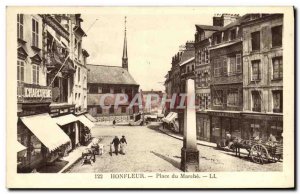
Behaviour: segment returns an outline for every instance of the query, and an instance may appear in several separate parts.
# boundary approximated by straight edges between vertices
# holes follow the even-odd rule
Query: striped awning
[[[64,144],[71,142],[70,138],[63,131],[56,123],[53,118],[52,119],[48,113],[43,113],[45,114],[41,114],[23,117],[20,118],[21,120],[36,137],[51,151],[52,151]]]
[[[53,118],[56,123],[60,126],[66,125],[70,123],[75,122],[79,120],[77,117],[72,114],[69,114],[65,115],[58,117]]]
[[[87,113],[83,115],[86,116],[89,120],[93,122],[97,122],[97,121],[94,117]]]
[[[77,117],[81,123],[82,123],[87,127],[91,129],[93,126],[94,128],[94,123],[91,122],[88,118],[83,115],[81,115]]]

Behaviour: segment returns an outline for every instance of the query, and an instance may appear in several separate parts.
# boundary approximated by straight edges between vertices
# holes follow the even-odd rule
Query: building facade
[[[283,127],[283,50],[282,44],[283,40],[283,14],[254,14],[251,19],[243,24],[243,78],[244,76],[243,83],[243,110],[243,126],[248,133],[245,135],[250,138],[258,135],[262,138],[267,138],[271,132],[279,141],[282,137]]]
[[[216,142],[225,137],[227,131],[235,137],[242,138],[242,124],[240,121],[240,113],[243,109],[243,80],[242,57],[243,50],[241,22],[244,18],[237,15],[229,15],[234,18],[235,16],[236,20],[223,27],[212,35],[212,44],[209,48],[210,52],[212,73],[211,84],[211,90],[212,100],[211,109],[209,113],[211,116],[211,126],[212,130],[211,135],[211,141]]]
[[[91,128],[92,124],[84,118],[75,116],[75,103],[73,99],[74,79],[74,75],[78,72],[75,68],[74,61],[71,56],[74,51],[73,47],[70,42],[72,35],[76,33],[71,28],[72,19],[77,17],[74,15],[61,15],[38,14],[36,15],[18,14],[17,20],[18,40],[17,78],[18,82],[18,142],[26,148],[18,154],[18,171],[23,172],[28,172],[49,162],[52,162],[74,148],[81,143],[80,138],[88,127]]]
[[[88,81],[87,85],[88,93],[87,103],[88,111],[90,114],[98,119],[98,121],[111,121],[116,120],[116,122],[128,121],[134,113],[139,113],[139,103],[135,104],[134,106],[130,106],[130,102],[133,100],[138,103],[138,98],[135,101],[134,97],[139,93],[139,86],[130,74],[128,70],[127,40],[126,17],[125,20],[125,27],[124,40],[122,62],[122,66],[118,66],[96,65],[91,64],[87,65],[88,69]],[[128,99],[123,102],[116,107],[115,105],[117,94],[127,94]],[[101,97],[105,96],[109,95],[109,97],[105,97],[103,103],[101,103]],[[111,108],[104,108],[104,106],[108,106]]]
[[[220,30],[222,28],[218,22],[214,22],[212,26],[206,25],[196,25],[195,42],[195,77],[196,75],[195,84],[196,97],[199,107],[197,111],[196,121],[197,123],[197,138],[201,140],[210,141],[210,117],[207,113],[207,110],[211,109],[211,89],[210,91],[211,76],[210,53],[208,49],[211,45],[212,39],[212,34]]]

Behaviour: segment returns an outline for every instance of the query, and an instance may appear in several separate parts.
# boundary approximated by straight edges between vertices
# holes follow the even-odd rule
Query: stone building
[[[224,138],[227,131],[231,133],[233,136],[241,138],[242,136],[242,126],[240,120],[240,113],[243,109],[243,80],[242,57],[243,52],[242,33],[241,23],[245,18],[245,16],[241,17],[237,15],[233,15],[236,20],[223,27],[212,35],[212,44],[209,48],[211,63],[211,93],[212,99],[211,110],[209,110],[209,115],[211,115],[211,141],[216,142],[221,138]]]
[[[88,64],[87,66],[89,70],[87,82],[88,86],[88,97],[87,104],[89,113],[100,121],[110,121],[114,120],[119,121],[129,120],[131,116],[139,111],[138,105],[133,106],[129,106],[134,97],[139,91],[139,86],[128,71],[128,64],[126,28],[126,17],[125,19],[125,27],[124,40],[122,62],[122,66],[118,66],[98,65]],[[115,103],[115,98],[117,94],[126,94],[128,97],[127,102],[121,104],[118,107],[114,107]],[[104,103],[105,106],[110,106],[109,109],[101,107],[100,105],[101,96],[111,94],[110,97],[106,97]]]
[[[211,76],[210,53],[208,48],[211,44],[212,39],[211,37],[213,33],[218,31],[222,28],[219,23],[214,21],[213,26],[207,25],[196,25],[195,42],[195,77],[196,75],[195,84],[195,89],[197,102],[199,103],[199,110],[197,110],[197,115],[196,119],[197,125],[197,138],[201,140],[210,141],[210,118],[208,114],[207,115],[207,110],[211,108],[211,92],[210,88]]]
[[[243,89],[243,99],[244,103],[243,110],[243,127],[246,132],[245,136],[249,138],[258,135],[263,138],[267,138],[271,133],[276,136],[277,140],[281,139],[281,134],[283,130],[283,49],[282,45],[283,39],[283,14],[253,14],[249,21],[243,23]]]
[[[22,154],[18,153],[18,171],[22,172],[26,172],[38,167],[48,162],[52,162],[81,143],[81,139],[87,127],[92,127],[92,123],[81,116],[75,117],[75,103],[73,99],[74,76],[77,72],[74,65],[74,60],[70,55],[75,52],[70,42],[73,33],[74,34],[72,23],[76,24],[76,20],[81,18],[74,15],[66,15],[58,14],[54,15],[46,14],[31,15],[27,14],[18,14],[17,18],[18,42],[17,76],[18,84],[18,142],[24,146],[26,150]]]

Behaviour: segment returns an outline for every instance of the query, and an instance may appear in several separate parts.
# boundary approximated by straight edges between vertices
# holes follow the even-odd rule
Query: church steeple
[[[127,20],[126,22],[126,15],[125,17],[125,24],[124,39],[123,51],[122,62],[122,67],[126,69],[128,72],[128,63],[127,48],[127,43],[126,30],[127,32],[126,25]]]

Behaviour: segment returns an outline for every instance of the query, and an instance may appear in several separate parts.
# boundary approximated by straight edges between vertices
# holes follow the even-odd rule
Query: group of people
[[[111,145],[113,145],[114,149],[114,152],[117,156],[119,153],[123,155],[125,155],[126,151],[127,142],[125,137],[124,134],[120,140],[118,137],[119,136],[114,136],[116,137],[112,140]],[[112,146],[111,147],[111,154],[113,153]],[[120,152],[119,151],[119,145],[120,147]]]

